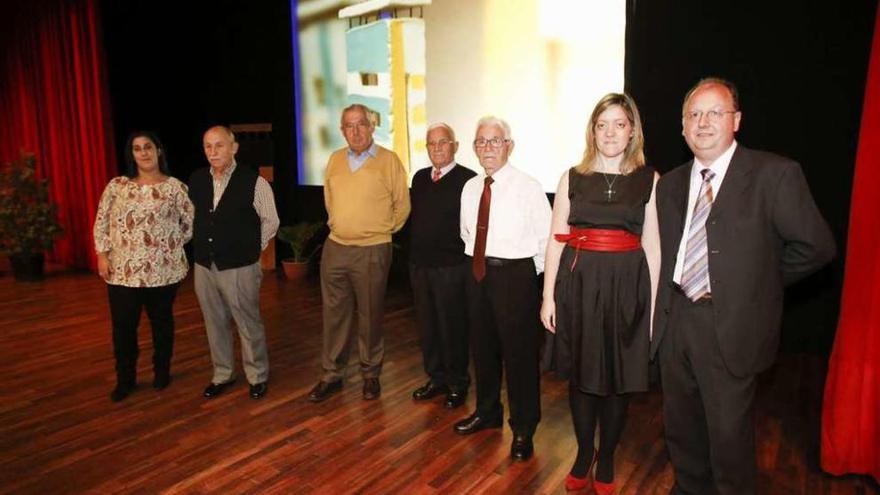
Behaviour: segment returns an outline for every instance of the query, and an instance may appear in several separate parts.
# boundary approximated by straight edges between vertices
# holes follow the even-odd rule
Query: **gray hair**
[[[441,122],[436,123],[432,124],[428,127],[426,131],[426,135],[433,130],[442,128],[446,130],[450,137],[453,142],[456,142],[456,138],[455,133],[451,126],[445,123]]]
[[[344,108],[340,116],[340,125],[342,125],[342,119],[345,113],[354,110],[359,110],[364,116],[366,120],[370,123],[371,127],[375,128],[375,122],[373,122],[372,116],[375,112],[365,105],[358,103],[354,103]]]
[[[503,132],[504,138],[512,140],[512,135],[510,126],[504,119],[497,117],[493,115],[488,115],[483,117],[478,121],[475,133],[483,126],[494,126],[500,128]]]

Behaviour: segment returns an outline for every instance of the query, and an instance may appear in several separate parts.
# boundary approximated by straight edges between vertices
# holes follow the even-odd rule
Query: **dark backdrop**
[[[743,119],[738,138],[743,144],[788,155],[802,164],[819,206],[831,225],[843,254],[849,208],[849,201],[869,50],[877,4],[875,0],[794,0],[718,2],[691,0],[628,0],[626,87],[638,102],[645,124],[648,162],[664,172],[690,158],[680,131],[681,97],[700,76],[715,75],[732,79],[740,88]],[[163,0],[103,0],[102,10],[111,97],[118,150],[129,132],[141,128],[155,129],[164,139],[175,175],[185,180],[193,169],[206,165],[200,145],[202,132],[211,124],[269,122],[273,123],[276,193],[282,224],[325,217],[320,188],[295,186],[296,168],[292,137],[293,107],[290,8],[287,0],[225,0],[186,2]],[[829,267],[789,291],[782,345],[791,350],[827,351],[836,325],[843,265],[842,255]]]

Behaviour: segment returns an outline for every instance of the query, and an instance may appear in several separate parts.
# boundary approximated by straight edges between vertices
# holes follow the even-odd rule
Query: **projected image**
[[[579,160],[583,151],[585,126],[594,103],[607,92],[623,90],[625,4],[623,0],[598,3],[561,0],[302,0],[291,3],[296,23],[295,48],[299,185],[322,185],[324,168],[331,152],[346,145],[339,130],[340,111],[350,103],[362,103],[374,110],[375,142],[396,152],[411,174],[429,164],[424,141],[426,125],[440,120],[453,126],[461,143],[457,161],[476,170],[480,167],[470,145],[478,118],[490,113],[509,121],[517,145],[510,162],[540,180],[547,191],[554,190],[560,174]]]

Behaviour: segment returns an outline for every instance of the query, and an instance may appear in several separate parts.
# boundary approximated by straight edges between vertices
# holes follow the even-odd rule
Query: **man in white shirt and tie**
[[[490,116],[479,120],[473,146],[485,173],[470,179],[463,188],[461,199],[461,236],[471,263],[471,272],[466,281],[466,288],[477,392],[477,408],[472,415],[455,424],[454,431],[463,435],[502,426],[503,410],[500,399],[502,369],[506,375],[510,416],[509,423],[514,433],[510,456],[516,460],[528,460],[533,454],[532,436],[540,419],[539,352],[541,333],[538,317],[540,294],[537,275],[543,271],[543,259],[550,228],[551,208],[540,182],[507,163],[514,146],[509,126],[504,120]]]

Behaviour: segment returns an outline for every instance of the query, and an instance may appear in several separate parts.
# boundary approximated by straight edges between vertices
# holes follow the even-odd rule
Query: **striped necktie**
[[[693,212],[687,238],[681,284],[682,290],[689,299],[696,301],[709,292],[708,251],[706,239],[707,235],[705,226],[706,220],[711,210],[713,199],[713,192],[711,182],[716,173],[708,169],[703,169],[701,173],[703,177],[699,195]]]

